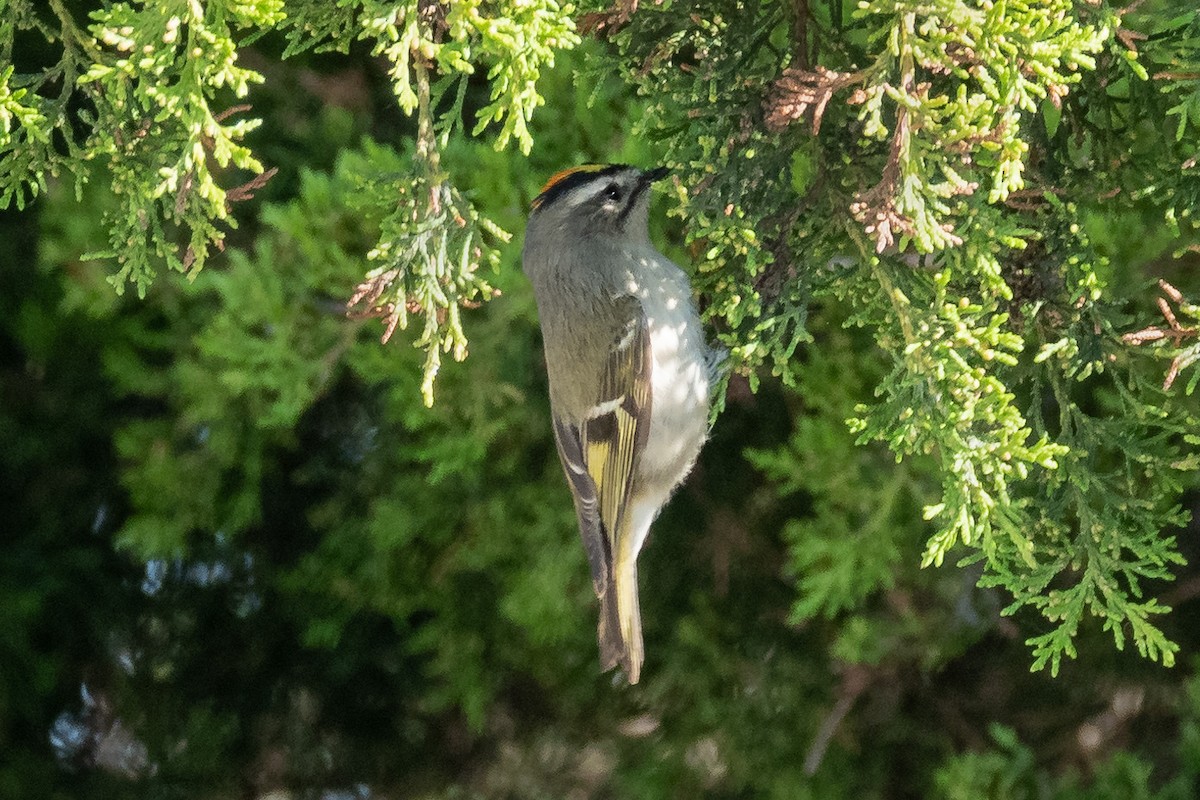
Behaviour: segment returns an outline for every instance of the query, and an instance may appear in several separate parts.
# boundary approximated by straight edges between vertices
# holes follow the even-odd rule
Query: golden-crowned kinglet
[[[708,432],[712,353],[706,345],[686,274],[653,246],[648,235],[648,187],[667,173],[663,168],[647,171],[624,165],[587,165],[554,174],[534,201],[524,241],[523,266],[534,288],[544,342],[554,429],[558,450],[570,486],[600,608],[598,635],[602,666],[607,670],[621,663],[630,683],[638,682],[643,656],[636,559],[657,513],[692,467]]]

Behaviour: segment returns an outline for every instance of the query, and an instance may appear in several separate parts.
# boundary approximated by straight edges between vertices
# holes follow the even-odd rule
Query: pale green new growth
[[[225,236],[217,222],[233,226],[226,190],[218,184],[213,171],[233,166],[261,175],[264,167],[239,140],[260,123],[257,119],[231,120],[240,109],[217,104],[217,97],[245,99],[251,84],[263,80],[258,73],[238,66],[234,31],[273,25],[282,19],[282,0],[203,3],[180,0],[154,3],[117,3],[94,15],[89,29],[102,55],[76,81],[96,106],[96,123],[84,145],[86,160],[102,162],[107,170],[113,193],[123,201],[121,210],[109,215],[109,249],[89,257],[114,259],[121,267],[111,279],[119,291],[129,282],[144,296],[160,261],[170,268],[194,276],[204,265],[213,247],[221,248]],[[173,229],[181,230],[187,244],[180,250]]]
[[[574,7],[547,0],[489,5],[473,0],[449,4],[342,0],[335,4],[305,0],[289,4],[287,55],[312,47],[345,50],[353,39],[370,39],[373,53],[385,57],[400,108],[417,117],[418,131],[411,173],[368,187],[381,208],[393,209],[384,219],[379,244],[367,257],[381,264],[370,271],[349,302],[364,307],[357,313],[385,318],[385,342],[397,328],[406,329],[412,312],[424,315],[423,333],[414,344],[427,352],[421,393],[427,405],[433,404],[433,386],[443,351],[462,361],[468,352],[459,310],[494,293],[478,272],[483,263],[495,267],[498,256],[494,243],[508,241],[509,234],[479,214],[440,167],[440,152],[461,124],[467,81],[481,67],[486,68],[491,102],[479,111],[472,135],[480,135],[493,123],[500,124],[494,147],[502,150],[513,138],[526,155],[534,144],[527,125],[541,99],[535,86],[543,68],[553,66],[555,52],[578,43],[571,17]]]
[[[108,247],[85,257],[112,260],[118,265],[111,279],[118,292],[131,282],[142,296],[161,267],[195,276],[235,223],[231,203],[249,197],[271,177],[243,139],[258,126],[249,90],[263,76],[238,64],[238,42],[280,27],[288,31],[288,54],[310,48],[345,49],[355,39],[371,40],[374,52],[386,59],[399,107],[417,117],[421,133],[412,175],[375,185],[369,197],[387,210],[379,244],[367,256],[381,265],[368,273],[356,299],[368,301],[363,313],[387,318],[387,331],[406,327],[410,310],[424,314],[425,327],[416,344],[427,352],[423,394],[430,404],[441,351],[467,355],[459,308],[492,294],[477,268],[497,263],[493,244],[509,236],[478,214],[439,166],[438,154],[461,124],[467,79],[481,69],[490,83],[490,103],[476,114],[475,135],[496,124],[498,150],[514,140],[525,154],[534,144],[527,125],[541,100],[535,85],[543,69],[553,65],[555,52],[576,45],[571,6],[548,0],[491,5],[468,1],[445,6],[416,2],[268,0],[138,0],[110,4],[85,26],[75,21],[60,0],[50,0],[51,17],[27,0],[0,0],[0,207],[15,201],[19,208],[44,188],[47,178],[69,171],[79,185],[102,174],[121,204],[104,219],[109,231]],[[17,77],[8,62],[15,33],[30,28],[63,43],[62,61],[43,75]],[[78,137],[66,110],[70,99],[85,103],[86,135]],[[39,89],[60,84],[61,97],[50,101]],[[229,179],[232,167],[256,177]]]

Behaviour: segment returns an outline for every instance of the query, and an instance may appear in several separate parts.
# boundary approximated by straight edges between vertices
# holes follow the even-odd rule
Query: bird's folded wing
[[[651,406],[650,387],[651,358],[650,339],[644,314],[635,298],[619,298],[625,321],[614,339],[603,368],[595,405],[579,426],[555,417],[554,426],[559,452],[574,495],[579,524],[597,595],[602,596],[611,577],[612,556],[624,531],[624,517],[633,485],[636,464],[648,438]]]
[[[597,487],[588,471],[583,453],[579,428],[556,417],[553,425],[558,452],[571,488],[577,515],[580,533],[588,560],[596,596],[603,597],[607,590],[611,559],[607,539],[602,526],[599,508],[599,499]]]

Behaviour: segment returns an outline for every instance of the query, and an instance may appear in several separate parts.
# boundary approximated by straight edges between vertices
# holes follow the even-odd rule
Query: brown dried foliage
[[[383,295],[400,276],[400,268],[394,268],[366,278],[356,286],[354,292],[346,302],[345,313],[348,318],[357,320],[373,318],[384,319],[385,329],[380,343],[387,343],[399,325],[402,307],[391,301],[380,302]],[[421,312],[422,308],[415,300],[408,299],[403,309],[409,313],[416,314]]]
[[[1156,303],[1166,322],[1166,327],[1158,326],[1151,326],[1138,331],[1125,334],[1121,339],[1128,345],[1137,346],[1165,339],[1170,340],[1174,346],[1179,347],[1185,340],[1200,336],[1200,329],[1182,327],[1176,317],[1170,303],[1183,303],[1183,296],[1175,287],[1161,278],[1158,283],[1166,297],[1158,297]],[[1177,377],[1183,366],[1183,356],[1177,355],[1172,361],[1164,380],[1163,390],[1169,389]]]
[[[786,68],[771,86],[764,102],[764,124],[772,132],[780,132],[808,114],[813,135],[819,134],[822,119],[828,103],[836,92],[862,81],[864,77],[863,72],[842,73],[819,66],[812,70]]]
[[[581,16],[578,23],[579,30],[583,35],[609,36],[617,32],[629,22],[639,5],[639,0],[617,0],[612,7],[604,11],[587,13]]]
[[[859,222],[863,224],[865,232],[875,240],[877,253],[881,253],[894,245],[896,234],[909,235],[914,233],[913,222],[896,208],[896,197],[900,175],[900,158],[903,141],[908,134],[908,110],[902,107],[898,111],[888,158],[879,183],[858,195],[849,210]]]

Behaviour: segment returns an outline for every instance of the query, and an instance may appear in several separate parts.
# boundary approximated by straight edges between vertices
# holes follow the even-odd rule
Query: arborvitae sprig
[[[285,56],[311,48],[346,50],[354,39],[371,40],[374,53],[385,57],[400,106],[411,115],[418,108],[417,62],[426,64],[458,85],[484,67],[490,84],[490,103],[477,113],[476,136],[495,122],[501,126],[494,145],[503,149],[514,137],[523,153],[528,153],[533,143],[527,124],[542,100],[535,86],[542,70],[553,66],[555,51],[573,47],[578,41],[571,18],[575,8],[554,0],[488,5],[476,0],[443,4],[413,0],[399,3],[380,0],[362,0],[332,4],[318,0],[294,0],[288,3],[288,17],[285,23],[289,41]],[[446,117],[447,122],[460,122],[461,99]]]
[[[373,41],[373,53],[385,57],[398,103],[406,113],[416,115],[417,128],[411,173],[369,186],[364,200],[389,210],[382,226],[380,243],[367,257],[380,265],[369,271],[347,303],[354,313],[383,317],[385,343],[396,328],[406,329],[411,314],[424,315],[423,332],[414,344],[426,351],[422,394],[427,405],[433,403],[433,385],[443,351],[461,360],[467,356],[467,338],[461,323],[460,308],[491,298],[494,292],[477,270],[483,265],[497,265],[496,243],[508,240],[509,234],[479,214],[442,168],[440,155],[454,132],[461,128],[467,80],[481,67],[487,67],[491,101],[476,113],[475,136],[498,123],[494,146],[502,150],[513,138],[526,155],[534,144],[527,125],[541,99],[535,86],[542,69],[553,65],[555,52],[578,43],[570,16],[573,7],[550,0],[491,7],[476,1],[448,3],[416,2],[395,3],[365,0],[331,7],[327,3],[297,2],[287,23],[290,54],[310,47],[346,49],[353,38]]]
[[[1037,562],[1024,567],[1001,552],[983,582],[1008,587],[1015,599],[1008,612],[1027,606],[1038,609],[1054,627],[1031,639],[1037,668],[1048,664],[1055,673],[1063,655],[1074,656],[1073,636],[1086,616],[1099,617],[1119,648],[1130,638],[1141,654],[1170,665],[1178,648],[1155,625],[1152,618],[1169,610],[1144,592],[1146,581],[1169,579],[1171,566],[1183,563],[1171,532],[1187,521],[1178,501],[1182,489],[1194,481],[1198,454],[1187,444],[1195,424],[1194,412],[1162,392],[1157,375],[1124,349],[1115,327],[1126,318],[1109,304],[1099,272],[1107,266],[1075,222],[1078,212],[1072,205],[1053,202],[1038,216],[1043,231],[1037,253],[1024,270],[1045,277],[1044,252],[1067,252],[1065,268],[1055,274],[1065,303],[1021,300],[1033,359],[1022,376],[1031,390],[1031,422],[1036,432],[1050,435],[1067,448],[1057,468],[1023,487],[1040,541]],[[1085,387],[1093,401],[1085,406],[1081,400]]]
[[[616,38],[631,80],[650,101],[636,132],[660,143],[677,179],[678,214],[686,219],[685,231],[698,266],[697,288],[707,305],[706,316],[716,325],[721,344],[730,350],[732,362],[756,380],[755,368],[764,364],[786,381],[790,379],[790,363],[798,346],[807,339],[808,276],[796,268],[794,245],[786,233],[801,213],[820,200],[818,191],[792,174],[807,169],[789,150],[779,148],[761,124],[760,105],[768,83],[786,59],[787,17],[779,3],[752,3],[744,8],[718,0],[703,0],[685,8],[643,8]]]
[[[0,204],[23,203],[43,187],[48,176],[70,170],[80,182],[92,178],[98,164],[121,204],[107,216],[108,246],[87,257],[113,259],[120,265],[112,280],[118,291],[131,282],[142,295],[161,266],[195,276],[235,223],[230,206],[264,184],[264,166],[242,141],[259,123],[241,101],[261,75],[238,64],[238,43],[283,26],[290,40],[285,57],[310,48],[345,50],[354,40],[367,40],[387,64],[400,109],[417,117],[418,140],[409,176],[364,195],[389,219],[368,259],[384,263],[367,275],[354,299],[369,299],[367,312],[387,318],[386,334],[407,324],[409,311],[425,315],[425,329],[417,344],[428,352],[423,393],[429,403],[440,352],[467,353],[459,309],[493,294],[476,270],[496,260],[493,244],[508,235],[476,212],[440,165],[439,152],[462,129],[467,82],[474,74],[486,73],[490,101],[474,112],[476,136],[497,127],[493,142],[499,150],[513,141],[527,154],[533,143],[528,124],[541,99],[535,83],[558,51],[577,44],[570,7],[551,0],[486,5],[480,2],[312,2],[308,0],[226,0],[112,3],[96,13],[85,31],[61,0],[50,0],[50,15],[27,0],[0,0]],[[61,62],[50,70],[25,76],[8,63],[17,30],[35,29],[63,46]],[[260,176],[233,188],[221,173],[233,166]],[[67,100],[82,93],[87,101],[83,114],[67,114]],[[51,101],[44,91],[58,81],[63,95]],[[86,127],[85,141],[76,143],[73,125]]]
[[[269,26],[282,19],[282,0],[262,0],[251,3],[117,3],[95,14],[90,30],[105,54],[78,79],[81,86],[91,86],[98,121],[87,142],[88,158],[103,160],[110,176],[112,192],[124,200],[121,209],[106,219],[110,232],[109,249],[89,256],[115,259],[121,267],[112,280],[118,291],[131,282],[143,296],[159,265],[194,275],[206,262],[212,247],[221,247],[225,235],[217,223],[234,226],[228,193],[217,182],[213,171],[233,166],[259,174],[265,168],[240,141],[260,121],[231,119],[247,107],[222,107],[216,97],[226,92],[245,99],[251,84],[263,80],[260,74],[238,66],[234,31]],[[180,250],[172,227],[181,229],[188,244]]]

